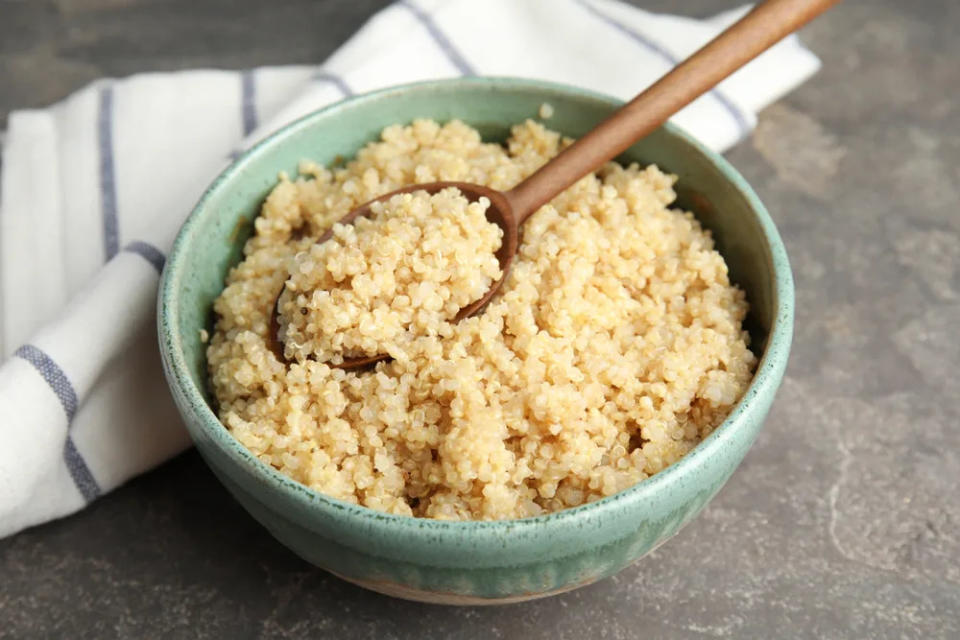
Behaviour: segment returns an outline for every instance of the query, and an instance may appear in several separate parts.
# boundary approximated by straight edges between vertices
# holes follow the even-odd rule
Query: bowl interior
[[[340,103],[298,121],[257,145],[225,171],[209,188],[178,239],[171,262],[176,262],[178,291],[174,326],[191,381],[210,404],[204,346],[199,337],[201,329],[213,330],[212,302],[222,291],[227,271],[241,259],[243,244],[250,235],[263,200],[276,183],[280,170],[296,176],[298,163],[306,158],[324,165],[353,156],[365,143],[377,139],[384,126],[424,117],[442,121],[458,118],[478,129],[486,141],[505,141],[511,124],[535,117],[544,101],[554,106],[554,115],[543,124],[568,136],[580,136],[617,108],[616,99],[550,84],[500,79],[476,79],[470,82],[437,82],[385,90]],[[711,230],[729,266],[732,280],[744,289],[752,308],[747,323],[755,353],[761,357],[775,318],[775,271],[767,234],[777,235],[766,215],[757,213],[750,201],[750,188],[730,166],[673,126],[665,126],[634,145],[617,160],[624,162],[653,163],[678,176],[676,206],[692,211],[704,226]]]

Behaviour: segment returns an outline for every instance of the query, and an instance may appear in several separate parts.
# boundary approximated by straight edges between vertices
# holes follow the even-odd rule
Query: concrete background
[[[960,39],[960,4],[950,0],[849,0],[804,31],[802,37],[826,64],[822,73],[762,115],[754,136],[727,155],[763,197],[783,234],[794,265],[799,300],[794,355],[767,427],[733,479],[703,514],[667,545],[613,579],[552,599],[502,608],[447,608],[402,602],[363,591],[308,566],[278,544],[231,500],[193,451],[136,480],[75,516],[0,541],[0,637],[525,638],[960,638],[960,387],[954,369],[960,362]],[[48,104],[98,76],[205,66],[233,67],[322,61],[384,1],[130,0],[0,1],[0,119],[11,109]],[[719,0],[647,0],[639,6],[705,16],[739,3]]]

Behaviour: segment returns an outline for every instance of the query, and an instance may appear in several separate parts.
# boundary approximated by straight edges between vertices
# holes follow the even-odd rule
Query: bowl
[[[744,288],[752,306],[747,325],[760,363],[748,390],[724,423],[680,461],[639,484],[607,498],[572,509],[520,520],[452,522],[391,515],[334,499],[307,488],[260,462],[221,425],[212,408],[200,329],[212,329],[212,302],[221,292],[228,269],[239,261],[258,209],[282,170],[294,175],[302,158],[330,164],[337,156],[350,157],[388,125],[424,116],[442,121],[458,118],[477,128],[486,140],[504,140],[511,124],[535,117],[542,103],[552,104],[555,113],[546,125],[567,135],[580,136],[619,106],[619,100],[568,86],[511,78],[462,78],[399,86],[348,99],[311,114],[279,130],[246,152],[208,187],[176,238],[161,281],[158,310],[159,343],[166,377],[177,407],[202,457],[235,498],[282,543],[309,562],[364,587],[400,598],[452,604],[486,604],[512,602],[551,595],[585,585],[617,573],[667,540],[702,510],[738,466],[760,430],[783,375],[792,336],[794,293],[788,258],[777,230],[756,194],[728,162],[674,126],[666,125],[629,149],[619,160],[653,163],[678,176],[678,205],[691,210],[712,233],[729,266],[732,280]]]

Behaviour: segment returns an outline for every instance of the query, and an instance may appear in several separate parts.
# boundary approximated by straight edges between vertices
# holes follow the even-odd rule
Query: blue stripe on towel
[[[64,460],[68,470],[77,488],[87,504],[94,500],[101,494],[101,490],[83,458],[77,450],[72,437],[68,434],[65,442],[63,454]]]
[[[142,257],[154,267],[158,273],[162,273],[165,262],[165,256],[159,249],[148,243],[141,241],[134,241],[124,247],[124,251],[136,254]]]
[[[314,80],[319,81],[326,82],[333,85],[346,97],[354,95],[353,90],[346,83],[342,77],[328,71],[320,69],[312,76]]]
[[[468,76],[477,75],[461,53],[441,30],[431,16],[409,0],[400,0],[397,4],[409,10],[423,25],[431,37],[451,63],[457,68],[461,75]]]
[[[677,65],[680,61],[656,42],[647,36],[624,25],[602,12],[585,0],[574,0],[584,9],[599,19],[659,56],[673,66]],[[740,138],[746,137],[750,132],[749,121],[739,108],[716,88],[710,90],[708,94],[714,97],[728,112],[738,128]]]
[[[54,392],[64,409],[68,422],[72,421],[78,406],[78,400],[75,390],[67,377],[60,367],[44,352],[33,345],[25,344],[18,349],[14,355],[30,363],[40,374]]]
[[[99,104],[97,122],[97,130],[99,157],[99,172],[103,236],[105,259],[110,260],[119,251],[119,239],[113,141],[113,87],[108,85],[101,88],[99,92]]]
[[[61,368],[44,352],[31,344],[25,344],[18,349],[14,355],[30,363],[47,383],[60,402],[66,415],[68,428],[78,408],[78,398],[73,386]],[[68,431],[64,446],[63,457],[68,470],[79,492],[88,503],[100,495],[101,491],[96,481],[76,447]]]
[[[240,73],[241,81],[241,103],[243,135],[245,136],[251,133],[257,127],[256,96],[256,90],[254,70],[248,69]]]

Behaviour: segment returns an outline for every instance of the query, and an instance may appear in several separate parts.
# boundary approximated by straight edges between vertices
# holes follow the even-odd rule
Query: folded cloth
[[[165,255],[178,228],[203,189],[233,153],[294,118],[344,97],[398,83],[465,75],[514,75],[560,81],[628,99],[741,15],[747,7],[703,21],[648,13],[613,0],[400,0],[374,16],[325,63],[317,67],[262,68],[239,72],[200,70],[98,81],[50,108],[12,113],[3,152],[0,210],[0,378],[0,537],[77,510],[131,478],[188,447],[188,438],[169,397],[157,353],[154,323],[155,292]],[[757,111],[810,77],[819,67],[818,59],[791,36],[679,113],[673,121],[718,151],[730,147],[751,131]]]

